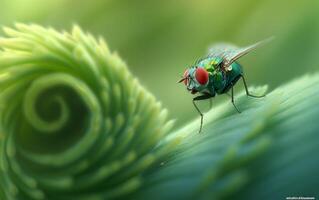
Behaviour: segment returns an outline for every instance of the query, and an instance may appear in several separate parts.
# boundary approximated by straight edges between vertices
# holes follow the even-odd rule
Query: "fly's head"
[[[179,80],[179,83],[182,82],[184,83],[188,91],[189,91],[193,94],[195,94],[198,92],[200,92],[206,89],[207,86],[209,81],[209,74],[205,68],[197,66],[193,66],[187,69],[186,69],[181,80]]]

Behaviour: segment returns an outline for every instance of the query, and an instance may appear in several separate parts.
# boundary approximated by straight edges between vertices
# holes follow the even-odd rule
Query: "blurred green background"
[[[192,95],[186,92],[184,85],[175,84],[186,68],[198,58],[206,53],[208,46],[215,42],[226,41],[240,46],[244,46],[266,38],[270,36],[276,36],[276,40],[239,60],[244,67],[247,80],[249,85],[259,85],[268,84],[271,89],[300,75],[318,70],[319,60],[319,0],[291,1],[265,0],[261,1],[251,0],[190,0],[156,1],[138,0],[134,1],[124,0],[107,0],[103,1],[95,0],[80,0],[76,1],[66,0],[45,1],[41,0],[0,0],[0,24],[10,26],[15,22],[36,23],[46,26],[51,26],[61,30],[70,30],[73,24],[78,24],[85,30],[92,33],[96,36],[104,36],[111,49],[117,51],[127,63],[130,69],[139,79],[170,111],[171,117],[177,119],[177,127],[198,115],[191,103]],[[227,96],[214,99],[214,103],[229,100]],[[200,105],[202,110],[208,110],[209,103],[204,102]],[[243,89],[241,83],[236,86],[235,91]]]

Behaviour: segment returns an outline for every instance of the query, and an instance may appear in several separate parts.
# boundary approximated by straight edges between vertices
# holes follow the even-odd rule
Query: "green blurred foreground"
[[[198,134],[199,119],[187,124],[168,135],[173,123],[167,119],[167,112],[156,100],[131,74],[123,61],[115,54],[110,52],[103,39],[97,40],[89,34],[84,34],[77,26],[70,32],[60,32],[39,26],[19,24],[14,28],[5,28],[6,37],[0,40],[0,200],[38,200],[43,199],[60,200],[145,199],[284,199],[290,196],[318,197],[319,173],[318,169],[319,159],[313,154],[319,150],[319,124],[313,121],[319,117],[319,74],[303,76],[299,79],[277,88],[262,99],[252,99],[245,96],[243,92],[236,96],[237,105],[243,112],[239,115],[229,102],[220,105],[206,114],[202,134]],[[266,93],[266,87],[250,88],[256,94]]]

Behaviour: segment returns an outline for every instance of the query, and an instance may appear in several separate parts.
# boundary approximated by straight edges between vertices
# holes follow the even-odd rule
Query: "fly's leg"
[[[266,96],[264,95],[259,96],[250,94],[248,90],[247,84],[243,75],[241,77],[243,81],[246,93],[246,95],[252,97],[257,98],[261,98]]]
[[[210,99],[210,105],[209,103],[210,108],[209,106],[210,110],[212,107],[212,99]]]
[[[231,101],[233,105],[239,114],[240,113],[242,112],[240,111],[239,110],[235,104],[234,101],[234,97],[233,86],[232,84],[231,91]]]
[[[205,95],[198,96],[192,99],[194,100],[192,101],[194,106],[200,115],[201,116],[201,120],[199,132],[200,133],[202,129],[203,121],[203,115],[201,111],[199,109],[195,102],[195,101],[204,100],[214,97],[209,94],[203,94]]]

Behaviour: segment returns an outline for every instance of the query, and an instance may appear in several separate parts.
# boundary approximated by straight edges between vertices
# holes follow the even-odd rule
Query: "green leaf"
[[[319,175],[318,167],[319,159],[316,154],[319,150],[319,109],[318,105],[319,99],[319,74],[305,76],[271,92],[264,98],[260,99],[247,97],[243,92],[235,98],[235,103],[243,112],[239,115],[229,101],[213,109],[204,115],[205,124],[202,133],[198,134],[199,120],[194,121],[166,138],[166,142],[178,137],[184,138],[181,143],[161,164],[147,174],[148,180],[146,185],[133,199],[278,199],[295,196],[315,197],[318,195]],[[250,88],[251,93],[264,94],[267,87]]]

